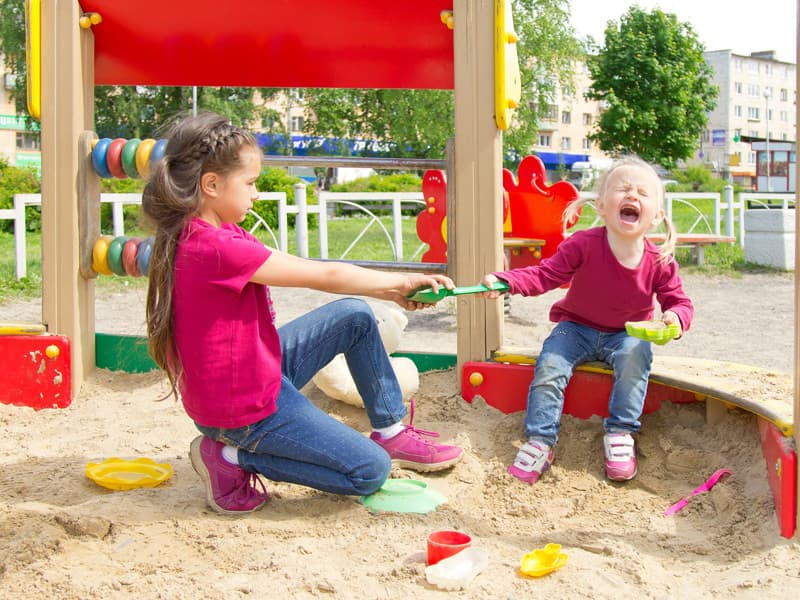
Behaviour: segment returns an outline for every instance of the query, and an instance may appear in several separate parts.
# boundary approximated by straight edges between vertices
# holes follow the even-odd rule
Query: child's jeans
[[[323,367],[339,353],[344,353],[356,386],[364,402],[366,412],[373,428],[387,427],[402,420],[407,414],[399,385],[381,339],[375,318],[369,306],[360,299],[347,298],[332,302],[294,320],[279,329],[282,351],[282,384],[277,403],[277,411],[265,419],[252,425],[234,429],[221,429],[196,426],[208,437],[239,448],[238,458],[242,468],[259,473],[272,480],[295,483],[338,494],[367,495],[376,491],[387,478],[391,468],[391,461],[386,451],[363,434],[340,422],[318,408],[299,391]]]
[[[613,367],[613,383],[608,406],[609,415],[604,421],[605,433],[638,432],[641,425],[639,418],[642,413],[652,359],[651,343],[629,336],[626,332],[606,333],[572,322],[560,322],[545,341],[535,365],[535,374],[529,392],[525,424],[526,439],[534,439],[553,447],[557,441],[564,401],[564,391],[576,366],[587,361],[605,361]]]

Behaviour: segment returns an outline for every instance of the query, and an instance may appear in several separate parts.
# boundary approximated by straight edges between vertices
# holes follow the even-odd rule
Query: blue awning
[[[540,158],[544,164],[546,168],[557,169],[560,165],[569,166],[576,162],[589,161],[589,155],[583,154],[558,153],[552,152],[535,152],[534,154]]]

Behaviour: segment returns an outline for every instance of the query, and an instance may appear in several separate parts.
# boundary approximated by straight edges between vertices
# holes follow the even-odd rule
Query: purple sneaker
[[[199,436],[190,443],[190,459],[193,467],[205,484],[207,501],[210,507],[217,512],[224,514],[239,514],[252,512],[262,507],[268,498],[268,494],[262,481],[257,475],[227,461],[222,456],[223,444],[204,436]]]
[[[605,470],[608,478],[615,481],[625,481],[633,479],[636,475],[638,470],[637,465],[635,442],[632,436],[627,433],[613,433],[604,435]]]
[[[508,469],[508,473],[520,480],[526,483],[533,484],[537,482],[543,473],[549,469],[554,459],[554,452],[552,448],[541,442],[534,440],[530,440],[521,446],[513,463]]]
[[[412,399],[409,423],[402,432],[389,439],[385,439],[377,432],[371,433],[370,438],[384,448],[395,464],[420,472],[429,472],[443,470],[457,463],[463,456],[463,449],[457,446],[445,445],[426,439],[426,437],[438,437],[439,433],[418,429],[413,426],[415,404]]]

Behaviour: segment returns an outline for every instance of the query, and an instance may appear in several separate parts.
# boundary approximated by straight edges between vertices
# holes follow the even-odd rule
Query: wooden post
[[[793,413],[795,449],[800,449],[800,381],[800,322],[800,282],[795,276],[794,321],[794,343],[793,354],[794,358],[793,373],[794,396]],[[796,524],[795,537],[800,540],[800,459],[797,464],[796,513]],[[795,244],[795,265],[800,265],[800,245]],[[796,231],[800,231],[800,211],[795,210]],[[800,29],[798,29],[797,54],[797,58],[800,59]],[[800,0],[797,1],[797,24],[800,25]],[[796,181],[800,181],[800,168],[796,163]],[[796,71],[796,86],[800,86],[800,71]],[[796,116],[800,118],[800,107],[796,106]],[[795,192],[796,207],[798,198],[796,190]]]
[[[448,242],[451,253],[448,258],[454,263],[453,276],[457,285],[475,285],[485,273],[502,269],[502,134],[497,128],[494,116],[494,36],[495,2],[491,0],[456,0],[453,7],[454,21],[455,179],[455,209],[452,214],[454,235]],[[486,359],[491,351],[499,347],[502,336],[502,300],[489,301],[469,295],[457,297],[458,369],[467,361]]]
[[[93,36],[90,31],[79,28],[80,7],[75,0],[56,0],[42,3],[41,64],[42,209],[42,320],[49,332],[67,336],[71,345],[72,395],[78,394],[85,375],[94,369],[94,282],[79,276],[80,254],[78,209],[76,180],[81,159],[78,155],[79,136],[84,130],[93,129],[94,74],[93,69]]]

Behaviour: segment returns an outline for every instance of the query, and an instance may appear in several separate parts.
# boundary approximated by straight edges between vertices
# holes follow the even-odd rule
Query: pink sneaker
[[[554,459],[554,453],[553,449],[545,444],[535,440],[531,440],[521,446],[513,463],[508,469],[508,473],[520,480],[526,483],[533,484],[537,482],[543,473],[549,469]]]
[[[239,514],[252,512],[262,507],[268,498],[268,494],[262,481],[257,475],[227,461],[222,456],[223,444],[204,436],[199,436],[190,443],[190,459],[193,467],[205,484],[208,505],[215,511],[224,514]]]
[[[384,448],[395,464],[420,472],[429,472],[443,470],[457,463],[463,456],[463,449],[457,446],[445,445],[429,440],[423,436],[438,437],[438,433],[419,429],[413,426],[415,404],[412,399],[409,423],[402,432],[389,439],[385,439],[377,432],[372,432],[370,438]]]
[[[627,433],[604,434],[605,471],[608,478],[615,481],[624,481],[633,479],[636,475],[638,470],[637,465],[635,442],[632,436]]]

